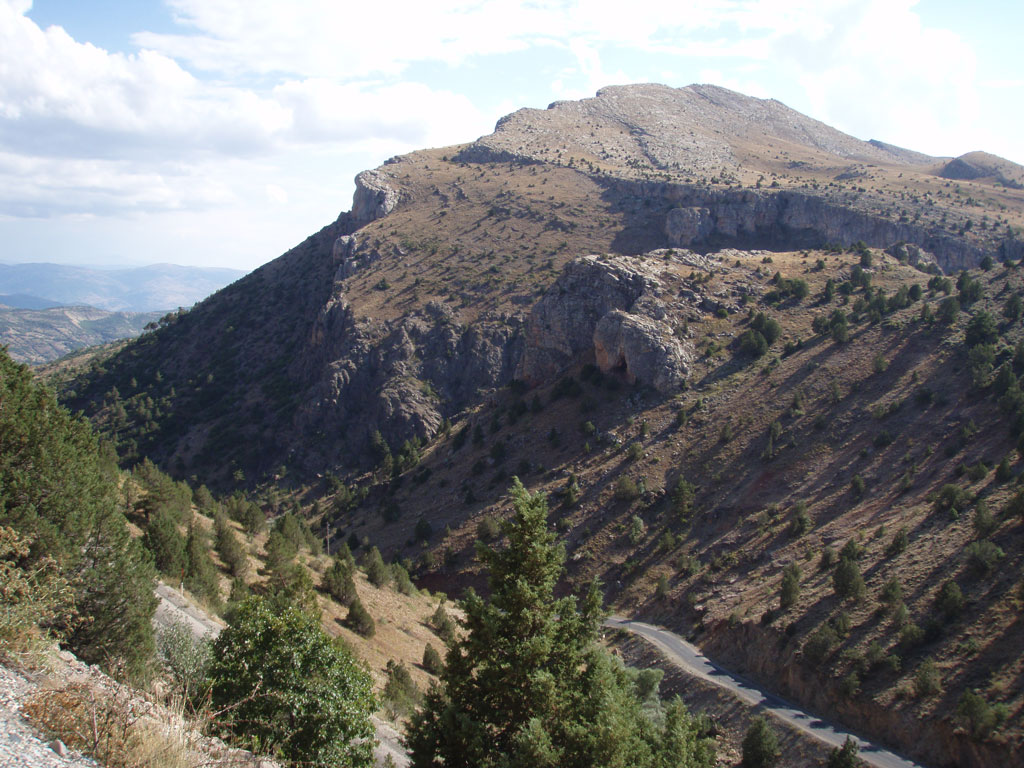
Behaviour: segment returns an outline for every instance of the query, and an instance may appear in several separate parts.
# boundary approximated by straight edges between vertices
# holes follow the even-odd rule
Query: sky
[[[639,82],[718,84],[756,97],[771,98],[862,139],[876,139],[942,157],[982,149],[1024,164],[1024,61],[1019,52],[1024,3],[993,0],[695,0],[671,2],[644,0],[392,0],[378,3],[296,0],[0,0],[0,263],[40,261],[111,266],[164,262],[251,269],[279,255],[350,208],[354,175],[400,153],[471,141],[492,131],[497,118],[522,107],[542,108],[554,100],[586,98],[605,85]]]

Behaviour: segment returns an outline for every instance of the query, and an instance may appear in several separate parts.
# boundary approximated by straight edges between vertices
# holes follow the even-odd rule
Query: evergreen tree
[[[770,768],[777,764],[780,756],[779,751],[778,739],[764,717],[754,717],[746,732],[742,744],[742,765],[746,768]]]
[[[336,556],[331,566],[323,576],[323,587],[334,600],[343,605],[349,606],[357,596],[353,575],[353,566],[350,559],[346,559],[340,556]]]
[[[18,565],[29,569],[46,557],[53,558],[62,576],[74,586],[75,607],[80,620],[63,626],[67,645],[86,662],[107,664],[120,659],[131,673],[142,673],[155,650],[151,620],[157,602],[153,592],[154,573],[152,562],[138,541],[132,539],[120,509],[116,463],[103,452],[88,425],[59,406],[50,391],[34,383],[29,369],[12,361],[0,347],[0,526],[8,526],[33,543],[30,552]]]
[[[189,590],[215,603],[220,601],[219,586],[216,569],[209,555],[209,545],[205,532],[193,521],[189,528],[185,545],[186,563],[185,583]]]
[[[601,596],[595,583],[581,601],[571,596],[555,600],[554,589],[563,571],[565,552],[547,525],[547,502],[542,494],[531,495],[516,478],[511,491],[515,516],[501,525],[509,546],[499,551],[479,542],[478,553],[487,570],[491,596],[487,601],[470,591],[463,603],[465,634],[451,644],[440,685],[430,688],[423,709],[413,717],[406,736],[413,767],[422,768],[442,764],[449,768],[589,766],[711,766],[715,752],[678,701],[668,707],[660,728],[644,715],[632,681],[625,668],[594,643],[602,619]]]

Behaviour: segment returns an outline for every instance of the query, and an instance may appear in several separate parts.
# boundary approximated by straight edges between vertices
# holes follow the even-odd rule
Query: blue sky
[[[862,139],[874,138],[944,157],[982,148],[1024,164],[1024,74],[1017,37],[1024,24],[1024,4],[984,0],[970,4],[941,0],[703,0],[671,3],[648,0],[446,0],[351,4],[328,0],[0,0],[0,262],[49,261],[96,264],[188,263],[249,269],[272,259],[350,207],[353,175],[403,151],[470,141],[491,130],[497,118],[521,106],[543,107],[553,100],[588,97],[605,84],[660,82],[675,86],[709,81],[758,97],[771,97]]]

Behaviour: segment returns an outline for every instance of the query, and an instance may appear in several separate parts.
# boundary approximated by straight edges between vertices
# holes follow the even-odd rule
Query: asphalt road
[[[751,705],[760,707],[787,723],[831,746],[841,747],[848,736],[859,744],[859,757],[867,763],[878,768],[926,768],[921,764],[911,761],[855,735],[845,731],[822,719],[797,708],[780,698],[759,688],[747,680],[713,663],[694,646],[672,632],[644,623],[613,616],[605,622],[606,626],[625,630],[642,636],[662,651],[674,662],[691,674],[728,690]]]

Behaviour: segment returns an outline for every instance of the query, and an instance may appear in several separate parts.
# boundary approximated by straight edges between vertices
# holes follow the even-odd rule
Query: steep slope
[[[518,112],[501,120],[495,133],[468,146],[412,153],[359,176],[352,210],[293,250],[123,351],[95,374],[75,383],[72,403],[91,412],[117,436],[127,461],[149,454],[173,471],[224,484],[239,471],[252,483],[290,472],[299,479],[366,466],[367,441],[377,429],[396,451],[405,440],[431,438],[444,421],[479,402],[481,393],[521,376],[526,312],[571,258],[588,253],[636,254],[667,246],[703,250],[726,246],[788,248],[860,241],[879,248],[903,241],[925,250],[946,270],[976,264],[985,254],[1019,256],[1024,193],[983,181],[958,183],[939,178],[925,157],[847,136],[782,106],[709,86],[631,86],[603,89],[595,99]]]

